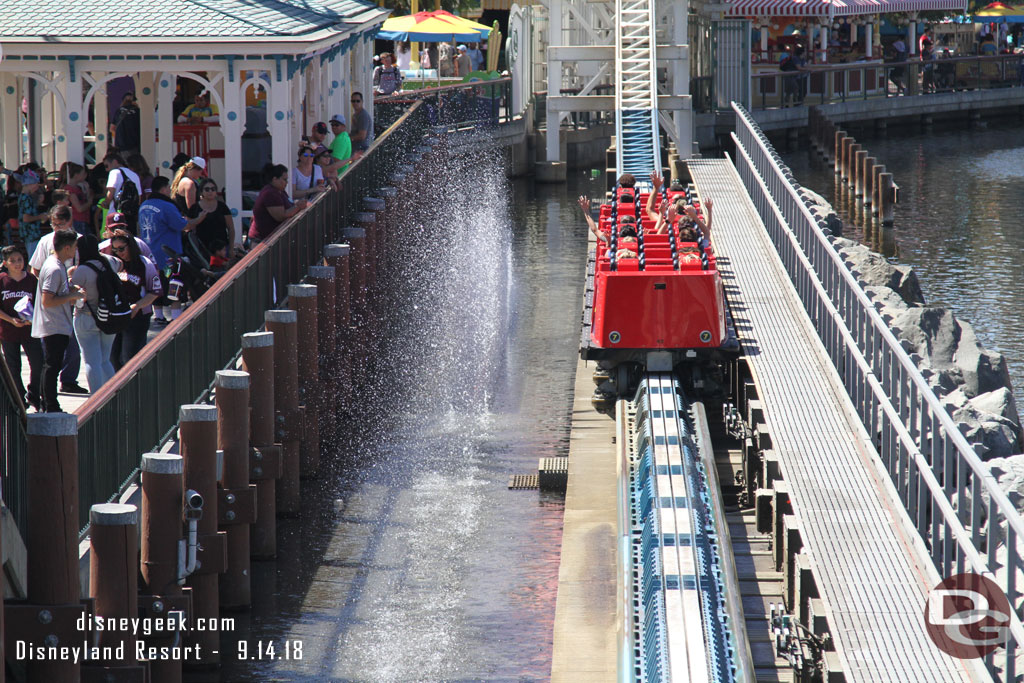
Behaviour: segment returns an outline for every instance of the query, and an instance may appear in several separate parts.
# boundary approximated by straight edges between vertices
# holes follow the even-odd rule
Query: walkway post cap
[[[357,239],[361,239],[365,238],[365,228],[349,227],[343,228],[343,236],[347,238]]]
[[[324,254],[326,258],[335,257],[348,256],[351,248],[349,244],[329,244],[324,247]]]
[[[77,415],[65,413],[34,413],[27,416],[26,434],[30,436],[49,436],[56,437],[77,435],[78,425]]]
[[[250,384],[250,377],[248,372],[236,370],[220,370],[215,373],[216,379],[214,384],[218,387],[228,389],[248,389]]]
[[[141,471],[156,474],[182,474],[184,470],[184,461],[182,456],[178,454],[166,453],[147,453],[142,455],[141,466]]]
[[[374,223],[376,220],[376,214],[372,211],[363,211],[361,212],[357,212],[356,217],[356,221],[360,223]]]
[[[334,280],[336,269],[331,266],[310,266],[308,270],[309,276],[315,279]]]
[[[179,417],[180,422],[215,422],[217,419],[217,409],[215,406],[202,404],[188,404],[180,406]]]
[[[288,293],[289,297],[305,298],[314,297],[317,295],[317,288],[315,285],[301,284],[290,284],[288,287]]]
[[[269,322],[286,324],[291,323],[297,323],[297,315],[296,311],[288,309],[274,309],[265,311],[265,322]]]
[[[369,211],[383,211],[385,208],[385,203],[383,198],[375,197],[364,197],[363,201]]]
[[[125,504],[106,503],[93,505],[90,509],[90,524],[104,526],[113,526],[136,525],[138,522],[138,510],[135,505]]]
[[[397,188],[390,186],[379,188],[378,192],[386,199],[392,199],[396,197],[398,193]]]
[[[246,333],[241,336],[242,348],[260,348],[273,346],[274,342],[274,332],[265,332]]]

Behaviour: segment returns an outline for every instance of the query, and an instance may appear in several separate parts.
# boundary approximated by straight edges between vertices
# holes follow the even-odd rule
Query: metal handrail
[[[996,551],[1000,536],[994,530],[1006,522],[1006,576],[1000,585],[1013,605],[1017,599],[1016,572],[1020,564],[1015,539],[1024,537],[1024,521],[921,374],[915,362],[889,328],[851,271],[847,268],[799,194],[796,185],[755,122],[741,105],[733,103],[738,125],[734,137],[743,160],[740,174],[766,225],[775,228],[772,238],[817,330],[922,539],[930,545],[931,558],[937,570],[947,577],[955,566],[959,573],[970,567],[996,581]],[[1016,645],[1024,643],[1024,631],[1019,614],[1012,615],[1004,672],[1006,680],[1014,679]],[[981,536],[982,493],[989,495],[987,535]],[[990,672],[996,672],[992,655],[985,659]],[[972,505],[968,506],[965,490],[970,483]]]
[[[914,59],[896,62],[879,60],[833,64],[811,64],[798,71],[765,70],[751,75],[752,93],[761,95],[761,109],[768,108],[768,95],[784,97],[783,83],[786,78],[819,76],[824,79],[820,93],[804,93],[807,99],[813,98],[820,104],[831,102],[844,102],[850,99],[867,99],[871,97],[894,96],[889,90],[888,79],[894,69],[912,69],[915,75],[930,66],[936,70],[943,65],[952,65],[954,83],[936,90],[935,92],[950,92],[956,89],[985,90],[1024,86],[1024,55],[1018,54],[996,55],[951,57],[926,60]],[[999,66],[999,81],[995,84],[986,84],[982,67],[988,63]],[[850,94],[850,73],[860,72],[862,87],[854,94]],[[829,93],[832,74],[843,74],[843,85],[839,90]],[[868,71],[880,72],[875,85],[870,91],[864,85]],[[979,66],[976,74],[962,73],[957,67],[969,67],[975,64]],[[771,94],[763,85],[767,80],[779,84]],[[1007,75],[1014,67],[1018,68],[1017,81],[1010,80]]]
[[[503,77],[498,79],[473,81],[442,86],[438,86],[398,92],[383,96],[374,98],[374,104],[386,103],[411,99],[419,99],[424,97],[467,89],[475,87],[512,84],[512,77]]]

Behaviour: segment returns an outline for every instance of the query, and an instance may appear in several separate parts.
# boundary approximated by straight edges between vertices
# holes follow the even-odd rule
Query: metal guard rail
[[[341,190],[322,193],[307,209],[281,224],[272,235],[254,248],[206,293],[172,322],[77,411],[79,430],[79,527],[87,526],[90,505],[113,499],[135,475],[141,454],[155,449],[175,432],[180,405],[200,401],[211,386],[216,371],[231,363],[238,353],[241,334],[260,329],[264,323],[264,311],[284,301],[288,284],[302,281],[309,267],[320,259],[323,246],[336,238],[373,190],[387,183],[395,165],[400,164],[413,136],[420,136],[425,129],[420,103],[416,103],[373,143],[367,154],[353,162],[341,177]],[[27,508],[24,430],[12,431],[12,421],[4,411],[5,474],[2,493],[24,535]],[[9,449],[12,438],[18,443]]]
[[[966,440],[907,352],[840,257],[798,193],[795,181],[748,112],[734,101],[738,124],[733,135],[737,148],[737,169],[773,240],[806,309],[846,389],[938,571],[944,579],[956,572],[974,571],[996,581],[1014,607],[1005,650],[1003,680],[1015,680],[1015,653],[1024,640],[1024,629],[1017,606],[1016,573],[1020,566],[1016,540],[1024,538],[1024,521],[970,443]],[[1006,524],[1006,566],[1002,582],[995,575],[1000,534],[992,531]],[[988,533],[982,538],[982,494],[989,495],[987,515]],[[986,669],[997,675],[994,653],[985,658]],[[969,483],[971,487],[971,506],[965,494]]]

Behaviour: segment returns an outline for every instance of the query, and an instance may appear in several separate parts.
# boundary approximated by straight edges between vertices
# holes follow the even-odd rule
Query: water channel
[[[1024,199],[1024,127],[1019,123],[991,123],[988,128],[970,129],[964,126],[906,133],[891,131],[887,137],[873,138],[857,133],[858,141],[891,172],[900,189],[894,227],[885,230],[864,220],[856,202],[849,199],[846,190],[837,193],[834,173],[809,150],[797,150],[782,154],[798,181],[831,201],[846,225],[845,237],[862,241],[894,262],[914,266],[928,305],[952,308],[957,317],[972,324],[982,345],[1002,353],[1007,361],[1018,405],[1024,405],[1024,301],[1019,294],[1024,275],[1024,221],[1020,220]]]
[[[576,192],[592,191],[590,179],[555,187],[506,180],[497,160],[485,157],[452,161],[453,192],[409,228],[421,266],[408,272],[391,305],[383,341],[375,350],[376,372],[358,413],[348,420],[349,437],[334,468],[308,483],[301,519],[279,521],[279,560],[253,564],[253,610],[239,616],[235,633],[222,633],[223,680],[295,681],[546,680],[549,675],[563,511],[563,496],[506,488],[511,474],[536,472],[538,458],[567,454],[587,230],[572,200]],[[261,643],[274,643],[276,660],[261,656]],[[243,647],[250,661],[234,662]]]

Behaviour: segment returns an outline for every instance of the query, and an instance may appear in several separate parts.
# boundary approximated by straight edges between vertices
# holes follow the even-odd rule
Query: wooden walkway
[[[880,462],[804,310],[765,229],[732,164],[727,160],[692,160],[689,165],[700,199],[715,199],[712,239],[725,280],[729,303],[765,409],[767,426],[790,488],[793,507],[801,525],[804,544],[814,563],[816,580],[830,614],[830,624],[848,681],[892,681],[929,683],[972,680],[964,664],[938,650],[925,632],[923,616],[927,593],[938,581],[907,514],[880,469]]]

